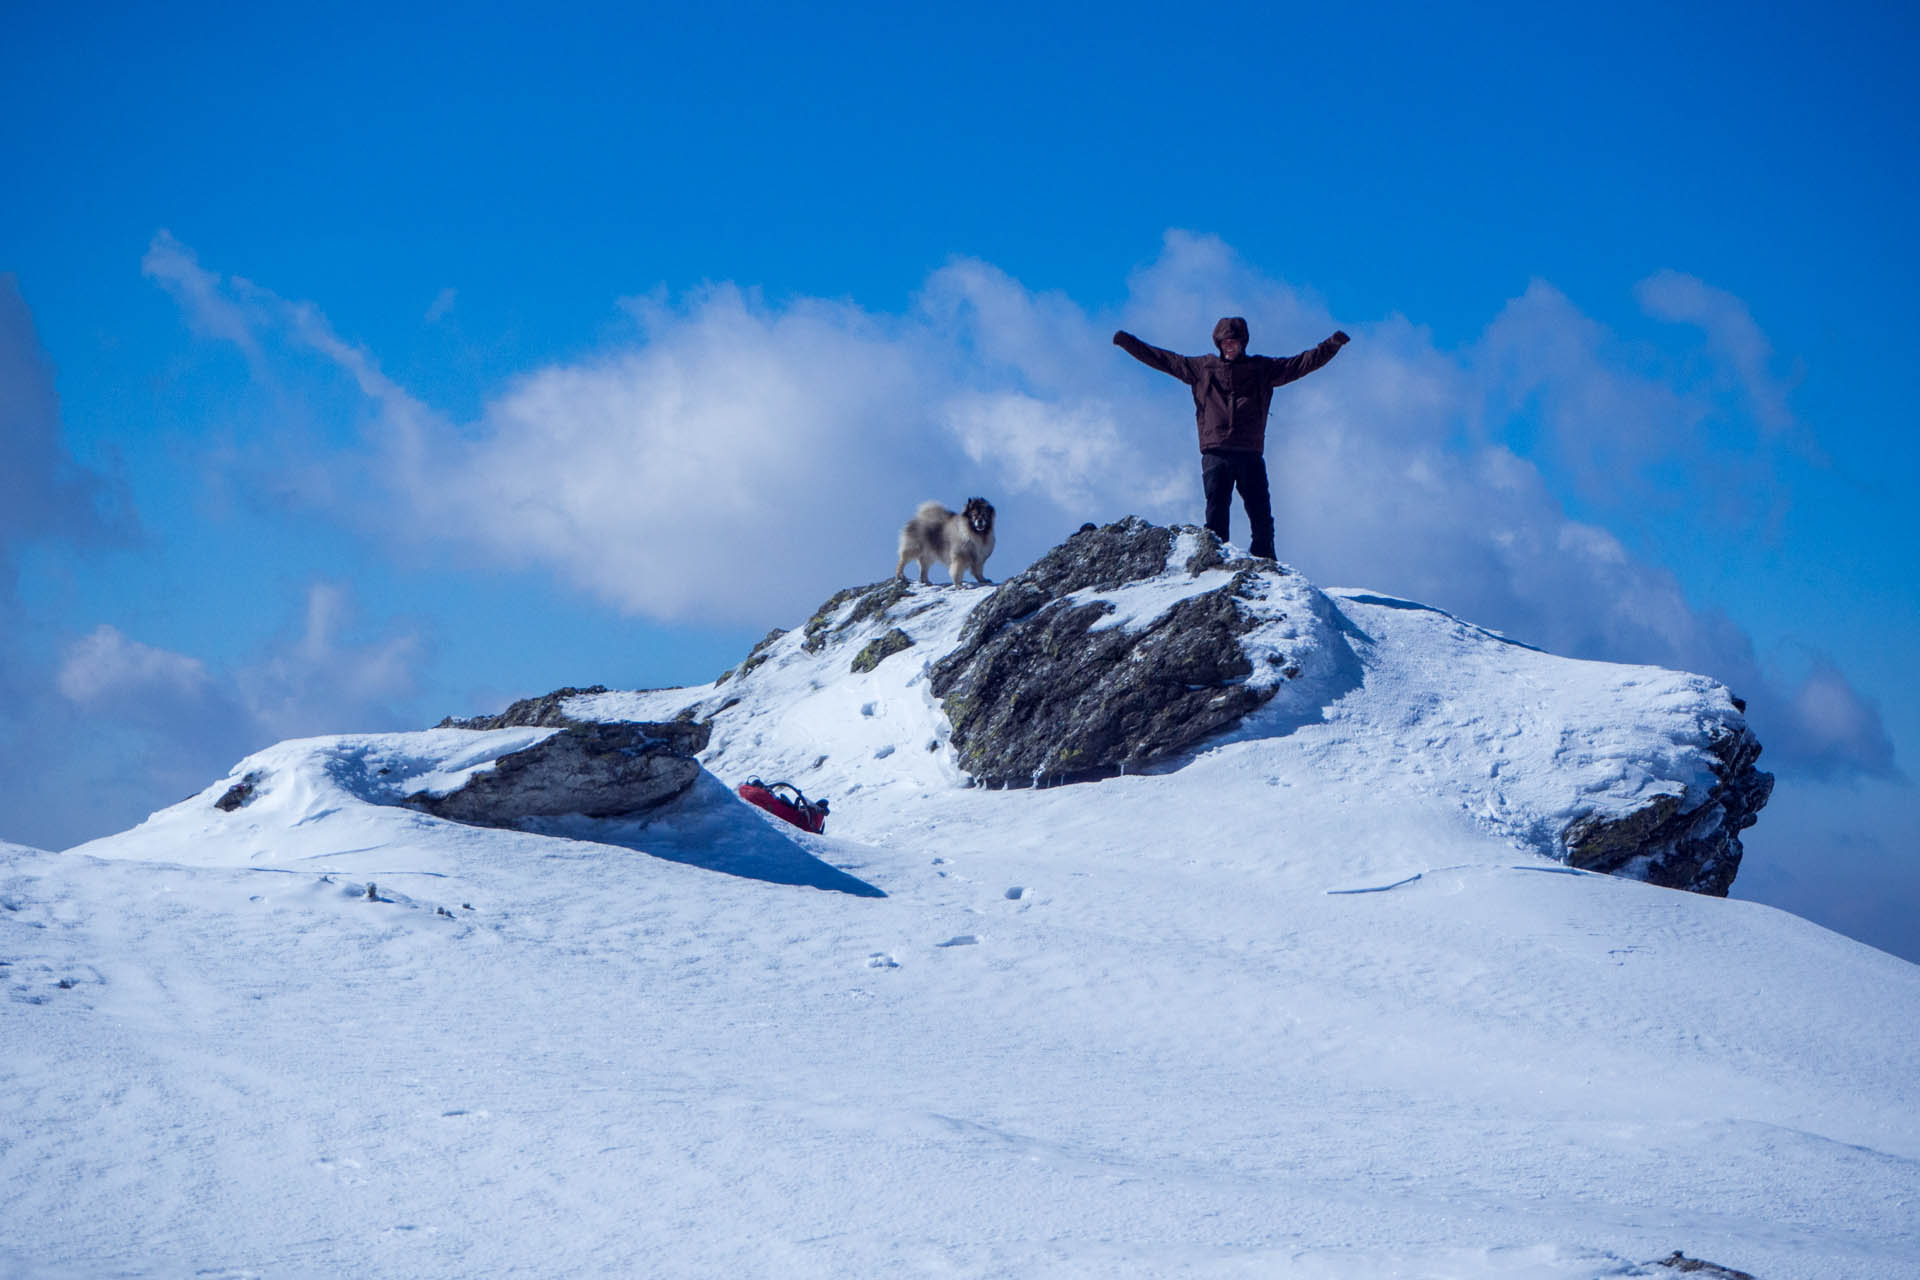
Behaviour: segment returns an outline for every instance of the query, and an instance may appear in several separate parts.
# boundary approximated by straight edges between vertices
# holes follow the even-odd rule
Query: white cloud
[[[1654,486],[1654,468],[1677,459],[1696,459],[1704,446],[1698,428],[1712,406],[1631,360],[1621,343],[1550,284],[1535,279],[1519,298],[1511,300],[1462,359],[1481,399],[1467,408],[1478,439],[1514,443],[1514,432],[1538,429],[1542,440],[1528,450],[1563,469],[1585,501],[1613,506],[1646,500]]]
[[[252,297],[255,289],[242,279],[222,277],[201,267],[195,254],[164,229],[155,235],[142,261],[143,273],[173,295],[196,333],[233,343],[256,360],[261,355],[255,332],[267,321]]]
[[[871,560],[875,577],[889,554],[890,528],[911,513],[898,496],[901,482],[922,467],[949,474],[959,471],[954,443],[936,430],[911,350],[854,307],[818,301],[774,309],[737,289],[723,287],[645,315],[653,340],[584,362],[542,369],[514,383],[466,434],[438,427],[428,446],[409,456],[389,455],[382,469],[402,500],[401,516],[414,532],[454,536],[511,565],[548,567],[625,611],[669,618],[755,613],[765,605],[754,583],[765,581],[790,606],[795,588],[811,595],[826,568]]]
[[[1223,316],[1238,315],[1249,320],[1251,350],[1279,355],[1292,354],[1319,341],[1333,328],[1324,303],[1310,292],[1265,276],[1248,265],[1227,243],[1217,237],[1174,230],[1166,233],[1159,258],[1129,274],[1128,298],[1120,310],[1125,326],[1153,344],[1188,351],[1210,351],[1213,324]]]
[[[1744,394],[1754,418],[1767,432],[1779,433],[1797,425],[1788,401],[1791,385],[1772,373],[1773,347],[1743,301],[1688,274],[1665,269],[1637,284],[1635,296],[1648,314],[1665,321],[1692,325],[1702,330],[1730,380]]]
[[[1828,658],[1818,657],[1809,674],[1791,696],[1801,736],[1808,743],[1808,756],[1828,774],[1837,762],[1852,765],[1869,774],[1887,775],[1894,772],[1893,751],[1875,708],[1865,702]]]
[[[403,632],[356,646],[344,638],[356,614],[349,593],[337,584],[317,583],[308,588],[302,627],[281,650],[236,673],[234,680],[251,719],[266,740],[363,729],[371,725],[393,725],[401,719],[391,707],[413,694],[422,647],[417,636]]]
[[[389,705],[411,694],[422,649],[416,637],[400,633],[355,646],[342,637],[354,611],[345,590],[323,582],[309,587],[302,622],[276,649],[252,663],[215,674],[198,658],[135,641],[113,626],[103,625],[65,648],[55,676],[55,689],[77,709],[107,722],[140,728],[163,740],[234,756],[282,738],[398,726],[400,719]]]
[[[100,706],[131,696],[142,697],[158,694],[169,699],[195,699],[205,696],[213,685],[203,664],[198,660],[133,641],[111,625],[103,625],[69,647],[55,681],[62,694],[75,702]]]
[[[90,733],[111,734],[132,731],[161,746],[153,755],[152,772],[169,773],[179,757],[197,758],[205,768],[218,768],[261,742],[254,721],[229,686],[214,677],[199,659],[134,640],[113,626],[103,625],[66,647],[55,674],[54,687]]]
[[[975,464],[1018,493],[1038,496],[1065,510],[1094,511],[1111,506],[1109,496],[1119,491],[1135,495],[1129,506],[1142,514],[1173,518],[1191,486],[1186,468],[1164,468],[1157,478],[1143,470],[1150,458],[1128,447],[1122,426],[1108,404],[1047,401],[1018,391],[957,393],[945,404],[945,425]]]

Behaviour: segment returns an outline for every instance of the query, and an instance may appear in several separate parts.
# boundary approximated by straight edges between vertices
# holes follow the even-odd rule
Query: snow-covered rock
[[[1570,866],[1628,876],[1657,884],[1725,896],[1733,883],[1743,853],[1737,834],[1754,824],[1772,792],[1773,776],[1754,767],[1762,747],[1746,724],[1720,720],[1707,724],[1704,753],[1714,780],[1702,802],[1690,806],[1686,789],[1655,796],[1648,804],[1622,815],[1599,810],[1574,820],[1558,837]]]
[[[1002,586],[970,616],[956,646],[932,665],[930,688],[954,728],[951,741],[961,767],[978,783],[1005,787],[1093,779],[1158,765],[1238,721],[1291,680],[1324,695],[1339,642],[1320,592],[1272,561],[1226,563],[1218,539],[1204,529],[1170,530],[1135,518],[1076,535]]]
[[[280,863],[337,849],[346,829],[355,831],[351,839],[385,843],[442,824],[424,810],[433,799],[459,793],[480,776],[492,773],[500,762],[533,751],[562,730],[548,726],[525,726],[487,731],[436,729],[413,733],[355,734],[288,740],[247,757],[199,793],[153,815],[129,831],[78,846],[69,853],[87,854],[106,848],[114,857],[213,865]]]
[[[701,771],[693,755],[707,745],[709,726],[686,723],[625,723],[567,725],[537,742],[495,758],[491,768],[476,771],[456,789],[443,792],[424,790],[408,796],[405,803],[443,818],[489,826],[513,826],[527,819],[573,815],[601,818],[636,815],[657,808],[685,792]]]
[[[498,714],[469,717],[447,717],[436,727],[484,730],[519,727],[562,727],[579,723],[564,711],[565,704],[574,697],[608,692],[605,685],[587,687],[565,687],[540,696],[518,700]]]

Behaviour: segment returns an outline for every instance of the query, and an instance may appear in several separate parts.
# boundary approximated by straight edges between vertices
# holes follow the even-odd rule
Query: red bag
[[[785,782],[766,784],[756,777],[736,787],[737,794],[743,799],[803,830],[823,834],[829,807],[826,801],[809,801],[797,787]]]

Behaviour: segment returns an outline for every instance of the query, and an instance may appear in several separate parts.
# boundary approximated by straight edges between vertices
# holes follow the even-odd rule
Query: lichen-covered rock
[[[654,808],[682,794],[701,772],[694,755],[706,747],[711,729],[705,724],[638,722],[606,723],[571,723],[538,743],[498,758],[491,769],[477,773],[458,789],[440,796],[421,791],[406,798],[407,805],[444,818],[484,826],[510,827],[524,819],[574,814],[600,818],[627,815]]]
[[[1255,669],[1240,640],[1258,621],[1244,606],[1264,596],[1261,578],[1286,572],[1270,562],[1239,569],[1216,587],[1179,598],[1141,626],[1110,625],[1118,605],[1100,595],[1184,569],[1188,576],[1224,566],[1217,538],[1203,530],[1163,528],[1133,517],[1116,524],[1076,534],[1028,569],[1005,582],[970,618],[956,647],[932,667],[931,687],[953,726],[951,742],[960,766],[979,783],[1024,786],[1102,777],[1165,760],[1229,726],[1273,696],[1277,680],[1250,681]],[[1183,534],[1194,541],[1181,562],[1170,564]]]
[[[1745,724],[1717,726],[1707,746],[1716,782],[1700,802],[1688,807],[1684,793],[1663,794],[1628,814],[1608,817],[1593,813],[1575,820],[1562,832],[1561,843],[1570,866],[1718,896],[1727,896],[1744,854],[1739,833],[1753,825],[1772,792],[1773,776],[1754,767],[1762,747]]]
[[[828,599],[805,625],[802,647],[807,653],[818,653],[833,639],[864,622],[882,615],[911,594],[911,585],[902,579],[888,579],[875,583],[843,589]],[[843,617],[838,616],[843,606],[857,599],[856,605]]]
[[[769,659],[769,652],[774,644],[787,633],[785,629],[775,627],[754,646],[747,656],[738,666],[723,673],[716,681],[716,685],[721,684],[736,676],[745,676]],[[604,688],[596,691],[604,692]]]
[[[901,628],[894,627],[867,644],[851,661],[850,670],[855,673],[871,672],[887,658],[912,646],[914,642]]]

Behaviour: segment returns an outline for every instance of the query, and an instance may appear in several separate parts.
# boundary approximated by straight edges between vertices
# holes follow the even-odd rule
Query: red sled
[[[827,800],[809,801],[797,787],[785,782],[766,784],[756,777],[736,787],[737,794],[743,799],[797,827],[813,833],[823,833],[829,810]]]

